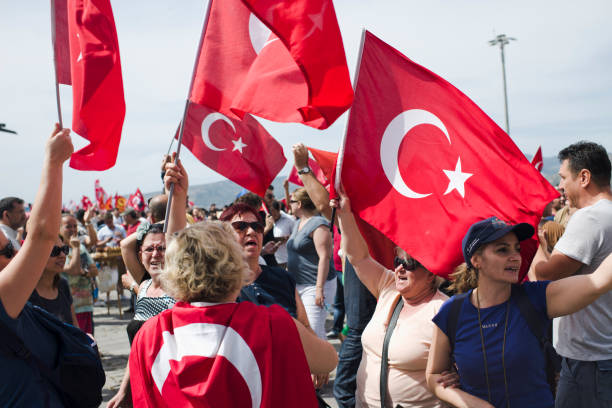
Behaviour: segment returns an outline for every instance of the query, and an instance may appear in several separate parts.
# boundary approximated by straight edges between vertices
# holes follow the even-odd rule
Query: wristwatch
[[[307,166],[304,167],[298,170],[298,174],[301,175],[306,174],[311,172],[311,169]]]

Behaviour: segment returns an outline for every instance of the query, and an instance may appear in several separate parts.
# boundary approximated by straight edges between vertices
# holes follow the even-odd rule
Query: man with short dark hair
[[[129,208],[121,214],[127,227],[127,231],[126,231],[128,236],[135,232],[140,224],[140,220],[137,212],[133,208]]]
[[[149,201],[149,208],[151,212],[151,222],[155,223],[166,220],[165,219],[166,208],[168,200],[168,197],[165,193],[154,197]]]
[[[15,197],[4,197],[0,202],[0,229],[11,242],[15,250],[19,250],[21,247],[18,237],[18,229],[25,226],[26,218],[24,203],[22,199]]]
[[[607,152],[600,144],[580,142],[563,149],[558,156],[561,163],[559,173],[561,180],[559,185],[570,205],[578,209],[571,217],[564,233],[550,254],[545,245],[541,245],[534,260],[536,276],[540,279],[557,280],[571,275],[592,273],[612,251],[612,192],[610,187],[611,165]],[[608,292],[590,305],[575,313],[554,320],[554,346],[563,359],[555,406],[559,408],[587,407],[592,408],[612,406],[612,292]],[[541,241],[546,237],[540,236]]]
[[[102,247],[106,246],[111,247],[119,247],[119,242],[127,236],[125,229],[120,225],[114,223],[114,219],[113,215],[111,211],[107,211],[104,215],[103,219],[105,224],[98,232],[97,239],[98,237],[98,247]]]

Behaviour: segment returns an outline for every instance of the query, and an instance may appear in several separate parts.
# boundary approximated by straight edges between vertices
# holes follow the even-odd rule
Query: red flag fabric
[[[319,182],[324,186],[328,185],[329,181],[326,177],[323,171],[315,160],[308,158],[308,164],[311,170]],[[292,166],[290,173],[288,177],[288,181],[299,186],[304,186],[297,172],[296,166]]]
[[[543,166],[543,158],[541,148],[541,146],[539,146],[537,151],[532,160],[532,165],[540,172],[542,172]]]
[[[105,191],[101,186],[99,179],[95,180],[95,196],[97,203],[97,204],[100,209],[104,209],[106,204],[107,196],[106,192]]]
[[[351,200],[353,211],[417,259],[431,271],[446,278],[462,260],[461,241],[471,223],[493,216],[513,223],[526,222],[537,228],[543,209],[558,194],[529,162],[505,132],[468,98],[448,82],[415,63],[370,33],[366,31],[354,101],[349,120],[341,178],[345,189]],[[524,273],[529,262],[523,262]],[[534,254],[522,253],[528,258]]]
[[[113,197],[109,196],[102,207],[100,209],[106,210],[110,210],[113,208],[112,203],[112,198]]]
[[[117,35],[110,0],[70,0],[66,6],[66,0],[55,0],[54,9],[55,58],[58,65],[58,83],[72,85],[73,97],[73,114],[72,129],[91,143],[73,154],[70,161],[70,167],[80,170],[105,170],[115,165],[125,113],[125,105]],[[69,42],[70,62],[68,66],[65,56],[65,36],[67,32]],[[65,73],[70,72],[70,81]]]
[[[231,118],[242,118],[246,112],[277,122],[296,122],[323,129],[331,125],[351,104],[353,95],[341,38],[332,2],[328,0],[295,0],[291,2],[244,2],[240,0],[211,0],[210,13],[203,37],[190,99],[194,102],[212,108]]]
[[[196,303],[191,305],[182,302],[147,321],[135,337],[130,354],[130,377],[134,407],[203,407],[207,406],[268,408],[279,407],[311,408],[318,406],[307,363],[296,327],[289,315],[278,306],[256,306],[249,302],[222,304],[202,308]]]
[[[130,196],[128,200],[127,205],[137,210],[138,211],[144,211],[146,206],[145,202],[144,197],[141,191],[137,188],[135,193],[131,195]]]
[[[190,103],[186,119],[182,144],[190,150],[203,164],[248,190],[263,197],[267,188],[286,163],[282,148],[252,116],[246,114],[243,120],[231,119],[216,111],[194,103]]]
[[[91,201],[87,196],[83,195],[81,201],[83,209],[86,210],[93,206],[93,204]]]
[[[115,202],[115,208],[116,208],[121,212],[125,211],[127,202],[126,198],[117,194],[116,193],[114,198]]]
[[[72,83],[71,79],[70,48],[68,28],[68,11],[67,0],[52,0],[52,12],[54,56],[56,73],[58,83],[70,85]]]
[[[338,155],[337,153],[322,150],[308,147],[309,152],[311,153],[313,157],[320,167],[326,179],[330,181],[333,180],[333,173]]]

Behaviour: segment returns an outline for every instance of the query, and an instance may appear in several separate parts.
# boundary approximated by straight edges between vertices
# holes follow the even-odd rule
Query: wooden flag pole
[[[174,162],[175,164],[178,162],[181,148],[184,129],[184,125],[186,118],[190,101],[191,94],[194,83],[195,75],[197,71],[198,63],[200,59],[203,42],[204,37],[209,19],[211,9],[213,0],[209,0],[208,2],[200,39],[195,59],[188,93],[185,104],[182,120],[180,124],[178,142],[176,154]],[[169,217],[171,211],[171,207],[173,199],[174,184],[173,182],[170,186],[166,211],[163,229],[164,234],[167,232]]]
[[[53,54],[55,77],[55,85],[56,101],[58,116],[58,122],[61,130],[63,128],[63,124],[61,108],[61,104],[59,90],[58,73],[57,66],[56,45],[56,29],[55,25],[56,19],[56,9],[55,0],[50,0],[51,10],[51,22],[52,38]]]

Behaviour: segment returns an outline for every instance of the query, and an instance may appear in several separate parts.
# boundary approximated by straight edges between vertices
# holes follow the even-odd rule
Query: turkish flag
[[[331,0],[294,0],[290,2],[245,2],[238,0],[211,0],[210,12],[201,43],[190,101],[209,107],[231,118],[243,118],[246,112],[277,122],[295,122],[322,129],[327,128],[351,105],[353,94],[341,37]]]
[[[344,188],[351,200],[352,210],[435,273],[445,277],[462,261],[461,241],[471,224],[491,216],[496,216],[511,223],[526,222],[537,228],[544,206],[559,195],[531,164],[503,130],[467,97],[445,80],[415,63],[370,33],[366,32],[353,106],[349,117],[341,178]],[[529,262],[522,262],[525,273]],[[530,261],[531,254],[524,252],[524,256]],[[525,245],[532,252],[535,248]]]
[[[105,170],[115,165],[125,113],[125,106],[117,35],[110,0],[54,0],[53,5],[54,39],[54,56],[56,64],[58,83],[72,85],[73,97],[73,115],[72,128],[78,134],[91,143],[73,154],[70,161],[70,167],[80,170]]]
[[[146,207],[144,198],[142,192],[137,188],[135,193],[131,195],[130,196],[128,200],[127,205],[137,210],[138,211],[144,211],[145,207]]]
[[[86,210],[91,207],[93,206],[93,204],[89,198],[87,196],[83,195],[81,202],[84,210]]]
[[[190,102],[186,119],[182,143],[204,164],[235,183],[258,195],[263,197],[267,188],[286,163],[282,147],[252,116],[246,114],[243,120],[230,118],[209,108]]]
[[[542,172],[543,166],[543,158],[541,148],[541,146],[539,146],[537,151],[532,160],[532,165],[540,172]]]
[[[105,208],[106,201],[107,199],[107,195],[105,191],[101,186],[99,179],[95,180],[95,195],[98,206],[101,210]]]
[[[134,406],[143,407],[250,407],[272,408],[279,407],[313,408],[318,406],[307,363],[295,324],[287,312],[278,306],[256,306],[249,302],[217,304],[212,306],[200,307],[181,302],[147,321],[137,334],[132,345],[129,362],[130,376]]]

